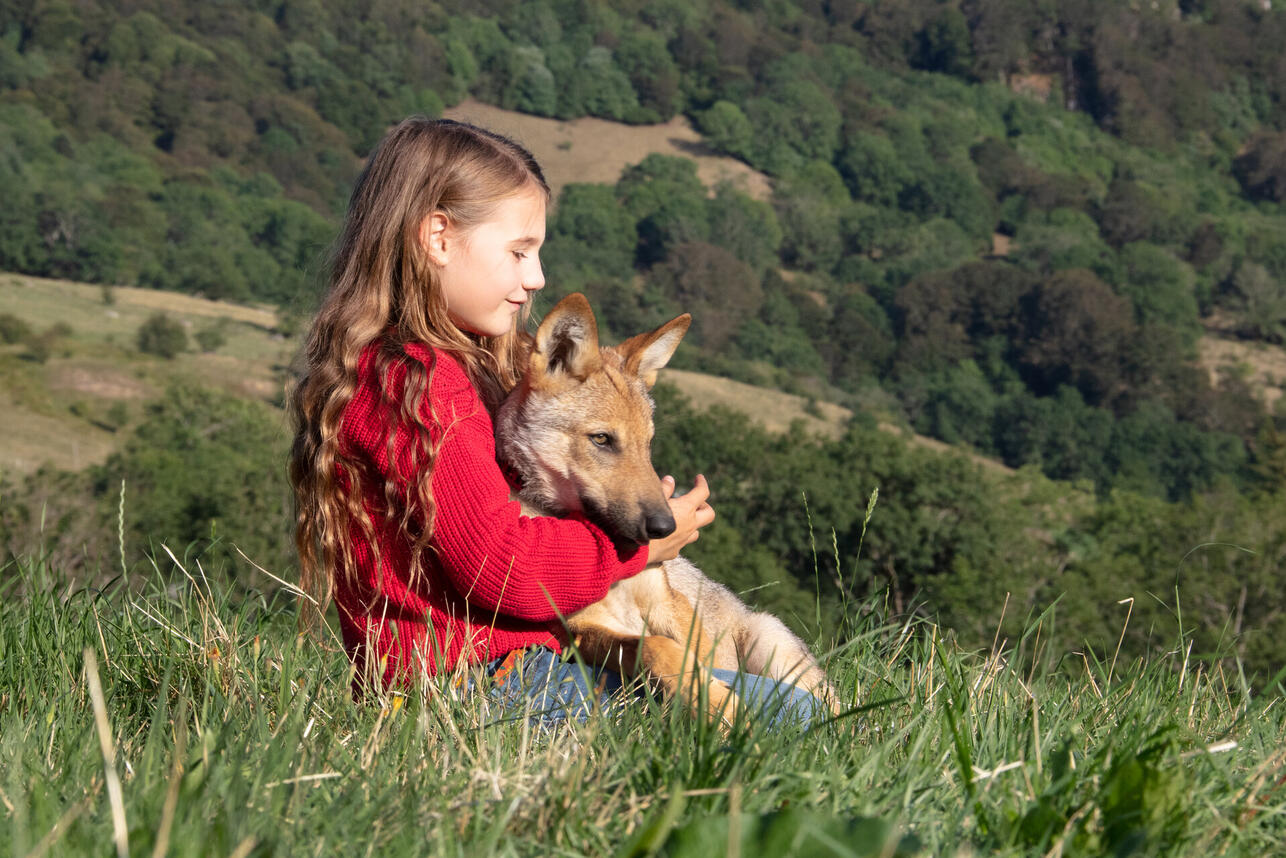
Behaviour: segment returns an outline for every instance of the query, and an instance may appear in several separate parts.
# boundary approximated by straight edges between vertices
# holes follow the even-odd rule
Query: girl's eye
[[[588,436],[592,443],[600,447],[605,447],[609,445],[612,439],[610,435],[606,433],[593,433]]]
[[[527,259],[527,254],[523,252],[519,251],[513,251],[514,257],[519,260]]]

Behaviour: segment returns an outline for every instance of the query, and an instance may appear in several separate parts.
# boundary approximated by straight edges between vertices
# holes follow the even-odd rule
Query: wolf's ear
[[[573,293],[560,301],[543,319],[536,333],[535,348],[531,356],[531,369],[538,374],[564,373],[582,380],[601,366],[601,362],[595,317],[585,296],[579,293]]]
[[[690,314],[683,314],[649,333],[641,334],[626,340],[617,349],[625,358],[625,370],[637,374],[649,388],[655,384],[658,371],[667,364],[690,326],[691,318]]]

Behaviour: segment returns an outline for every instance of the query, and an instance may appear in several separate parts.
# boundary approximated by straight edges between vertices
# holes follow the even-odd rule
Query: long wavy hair
[[[395,523],[412,548],[412,580],[417,575],[432,532],[435,509],[430,480],[436,454],[421,408],[434,368],[407,355],[406,344],[413,342],[449,351],[460,361],[487,405],[492,408],[515,383],[526,337],[521,333],[528,314],[525,307],[510,332],[494,338],[461,331],[449,319],[438,272],[420,241],[421,224],[431,213],[440,212],[464,235],[490,217],[502,200],[533,191],[549,198],[549,188],[533,155],[512,140],[466,123],[412,117],[395,126],[378,145],[355,184],[342,230],[332,249],[328,267],[328,287],[302,349],[290,407],[296,430],[288,469],[296,500],[296,543],[301,565],[301,588],[316,600],[319,610],[303,622],[311,624],[329,602],[338,573],[355,582],[351,528],[357,524],[371,548],[376,549],[375,524],[365,512],[363,490],[382,491],[384,525]],[[375,367],[382,381],[384,403],[399,425],[388,426],[388,446],[401,429],[410,430],[413,479],[408,491],[397,486],[391,473],[378,488],[366,481],[361,464],[342,453],[339,442],[342,417],[357,388],[359,356],[376,342]],[[389,379],[405,378],[395,391]]]

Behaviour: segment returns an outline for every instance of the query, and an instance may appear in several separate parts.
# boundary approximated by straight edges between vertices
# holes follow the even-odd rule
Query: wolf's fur
[[[518,497],[533,514],[560,515],[579,511],[599,524],[619,542],[639,544],[673,533],[674,521],[650,456],[653,402],[648,392],[691,324],[688,314],[612,348],[599,348],[595,319],[585,297],[577,293],[562,300],[541,323],[525,376],[499,410],[496,429],[499,456],[524,479]],[[612,664],[628,674],[636,669],[696,710],[704,685],[709,715],[731,721],[739,704],[731,688],[709,675],[709,668],[739,669],[794,683],[818,696],[835,711],[835,696],[823,672],[805,645],[775,616],[751,611],[730,590],[704,576],[697,567],[680,557],[614,584],[604,599],[566,618],[582,656],[601,664]]]

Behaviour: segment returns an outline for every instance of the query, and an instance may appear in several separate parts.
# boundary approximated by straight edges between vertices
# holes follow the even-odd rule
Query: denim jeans
[[[626,686],[618,672],[605,668],[590,668],[547,648],[539,647],[510,654],[487,665],[486,672],[492,684],[488,694],[507,708],[521,708],[531,712],[533,722],[555,722],[571,718],[584,721],[597,707],[610,711],[646,694],[645,689]],[[772,726],[792,725],[802,727],[828,715],[826,708],[814,695],[799,687],[764,676],[714,668],[712,675],[732,687],[754,718],[766,718]]]

